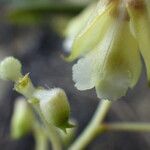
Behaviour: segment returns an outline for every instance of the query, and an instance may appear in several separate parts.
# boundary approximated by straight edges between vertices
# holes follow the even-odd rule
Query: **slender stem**
[[[39,104],[36,100],[36,102],[33,101],[36,99],[32,99],[33,94],[36,89],[33,85],[31,80],[28,75],[28,74],[26,75],[19,80],[16,84],[14,88],[16,91],[24,95],[28,100],[28,101],[36,111],[40,117],[45,126],[48,133],[47,134],[49,135],[47,135],[52,144],[53,150],[62,150],[62,148],[60,147],[62,147],[60,138],[56,130],[52,125],[48,124],[46,120],[44,118],[43,114],[41,112],[41,108],[40,110]]]
[[[44,118],[42,114],[38,105],[35,105],[34,107],[35,109],[38,113],[40,117],[46,128],[46,131],[48,132],[46,132],[49,139],[51,141],[52,147],[53,150],[62,150],[62,147],[61,140],[56,130],[52,125],[48,124],[46,120]]]
[[[97,131],[99,131],[96,133],[101,133],[101,130],[106,131],[122,131],[137,132],[150,132],[150,123],[132,123],[129,122],[125,123],[117,123],[103,124],[100,126],[99,127]]]
[[[48,141],[47,136],[40,126],[39,125],[38,123],[35,123],[33,131],[34,131],[35,146],[35,150],[48,150]]]
[[[112,102],[108,100],[102,100],[98,106],[98,107],[91,121],[84,131],[83,132],[71,146],[69,149],[70,150],[82,150],[94,139],[97,134],[96,131],[97,133],[97,128],[102,122],[111,106]]]

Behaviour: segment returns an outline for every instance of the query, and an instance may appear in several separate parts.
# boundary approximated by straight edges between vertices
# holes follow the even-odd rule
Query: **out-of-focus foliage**
[[[5,10],[6,17],[13,23],[22,24],[45,23],[49,23],[51,19],[52,16],[53,18],[53,15],[60,14],[65,16],[66,14],[69,15],[73,15],[79,13],[85,6],[89,4],[90,0],[76,0],[78,1],[70,0],[20,0],[10,0],[12,1],[7,1],[9,2]]]

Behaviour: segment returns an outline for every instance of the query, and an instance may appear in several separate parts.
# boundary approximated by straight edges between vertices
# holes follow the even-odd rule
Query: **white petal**
[[[99,98],[105,99],[116,100],[125,95],[129,87],[133,87],[137,82],[139,78],[141,71],[141,64],[140,55],[138,51],[138,46],[136,41],[130,32],[128,23],[127,22],[123,24],[118,29],[116,36],[113,41],[109,49],[107,49],[108,53],[105,56],[105,62],[103,65],[102,76],[100,76],[98,84],[96,86],[96,91]]]
[[[75,87],[76,85],[77,89],[82,90],[90,89],[94,87],[95,85],[94,81],[92,80],[93,76],[93,73],[92,68],[93,70],[93,64],[95,60],[93,56],[95,55],[91,55],[90,57],[90,55],[84,58],[81,58],[73,67],[73,79],[75,83]]]
[[[111,100],[115,100],[125,95],[126,92],[129,87],[133,87],[137,82],[139,78],[141,71],[141,66],[140,55],[137,48],[138,48],[137,44],[133,36],[131,35],[128,22],[122,23],[116,22],[110,29],[106,35],[104,39],[95,50],[89,53],[86,57],[79,60],[77,64],[73,67],[73,77],[77,87],[80,90],[84,90],[92,88],[95,86],[96,88],[97,94],[99,98],[109,99]]]
[[[107,52],[106,50],[103,52],[105,53],[101,53],[101,49],[106,49],[108,49],[110,45],[107,43],[111,43],[111,42],[113,38],[114,30],[111,26],[110,29],[107,34],[107,40],[105,37],[102,45],[100,41],[100,43],[96,49],[88,53],[85,57],[80,59],[73,67],[73,79],[77,88],[77,89],[81,90],[85,90],[93,88],[96,84],[99,79],[100,75],[100,68],[102,68],[103,63],[101,62],[104,62],[105,56]]]

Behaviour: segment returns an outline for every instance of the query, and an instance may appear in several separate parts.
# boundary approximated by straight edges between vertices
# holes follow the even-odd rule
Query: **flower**
[[[0,62],[0,78],[4,80],[11,80],[15,82],[14,89],[18,92],[25,96],[26,98],[30,98],[32,95],[35,89],[29,76],[29,73],[27,73],[24,77],[22,74],[22,66],[19,60],[13,57],[8,57],[6,58]]]
[[[25,74],[27,75],[21,77],[21,79],[20,77],[16,83],[15,82],[14,89],[19,93],[20,93],[25,96],[25,97],[30,99],[30,96],[31,98],[35,90],[36,89],[32,83],[32,82],[29,76],[29,73]]]
[[[101,0],[98,4],[92,16],[82,32],[79,33],[75,39],[72,48],[72,52],[68,59],[73,60],[80,56],[84,54],[84,57],[78,60],[78,61],[73,67],[73,79],[78,90],[87,90],[95,87],[98,97],[102,99],[116,100],[125,95],[128,89],[134,87],[138,81],[141,73],[141,63],[140,52],[144,59],[146,66],[148,79],[150,79],[150,27],[150,18],[148,9],[150,9],[146,4],[147,0],[129,0],[125,1],[117,0]]]
[[[64,91],[65,90],[63,90],[59,88],[53,88],[55,89],[48,90],[44,89],[40,89],[36,90],[33,96],[33,98],[35,98],[39,100],[39,103],[41,111],[45,119],[48,123],[53,125],[61,129],[65,132],[66,132],[66,128],[71,128],[74,126],[69,123],[70,107],[69,102],[68,104],[68,99]]]

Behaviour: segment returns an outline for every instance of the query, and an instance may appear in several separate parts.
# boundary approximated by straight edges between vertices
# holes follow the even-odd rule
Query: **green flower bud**
[[[11,137],[14,139],[18,139],[24,136],[30,132],[31,132],[32,128],[32,125],[34,120],[33,116],[32,111],[25,100],[23,99],[25,98],[20,98],[16,100],[14,108],[13,115],[11,121]]]
[[[45,119],[48,123],[52,124],[57,127],[63,130],[64,131],[66,131],[66,128],[71,128],[72,126],[68,121],[70,113],[70,108],[67,97],[64,91],[65,90],[63,90],[59,88],[53,88],[55,89],[48,90],[40,89],[35,92],[33,97],[38,99],[40,104],[40,108],[42,113],[45,118]]]
[[[1,78],[5,80],[10,80],[15,81],[19,79],[19,77],[23,76],[21,74],[21,66],[22,68],[20,61],[16,59],[13,57],[8,57],[4,59],[0,64],[0,78]]]

